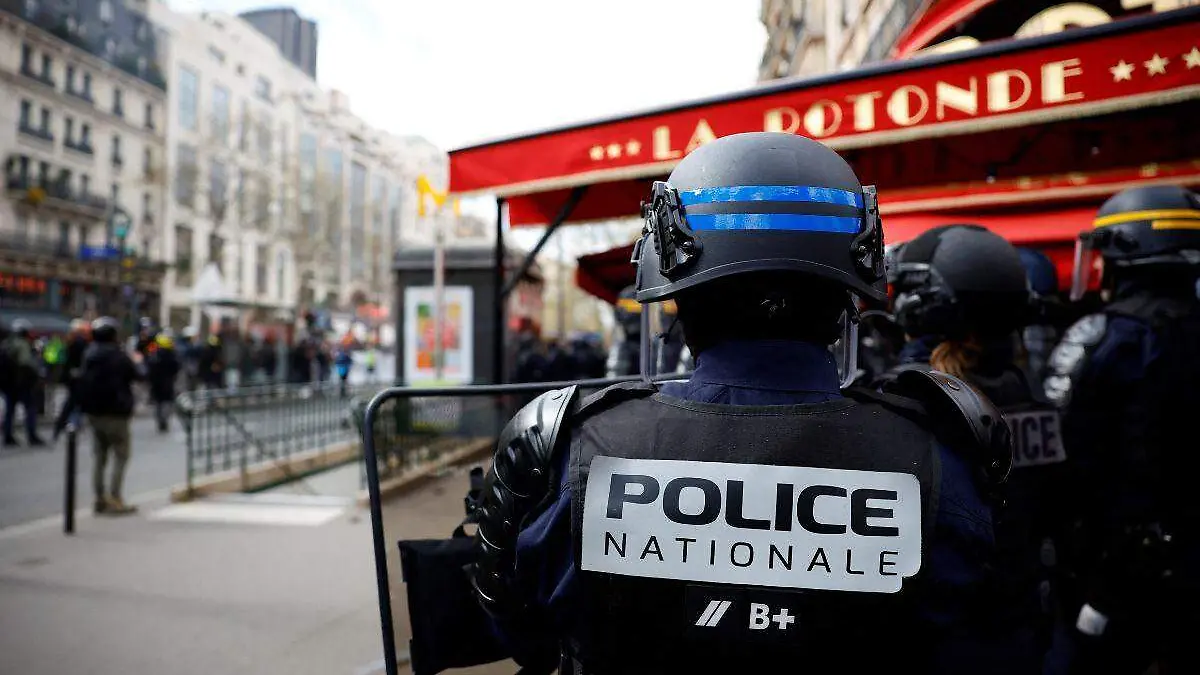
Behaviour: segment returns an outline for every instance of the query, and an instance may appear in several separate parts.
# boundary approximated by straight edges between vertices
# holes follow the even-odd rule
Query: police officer
[[[614,341],[610,354],[610,375],[615,377],[633,375],[639,373],[639,357],[641,346],[641,308],[636,299],[636,288],[632,286],[622,290],[614,309],[614,318],[618,328],[618,338]]]
[[[1062,539],[1064,524],[1062,500],[1066,456],[1058,411],[1045,398],[1039,381],[1031,381],[1018,361],[1019,331],[1037,316],[1037,304],[1018,250],[1000,236],[978,225],[951,225],[931,229],[903,246],[888,274],[896,296],[893,304],[896,321],[920,350],[911,350],[909,362],[892,368],[882,379],[892,379],[905,370],[930,366],[970,382],[1002,410],[1014,436],[1013,472],[1005,489],[1006,503],[997,515],[996,534],[1008,596],[1016,599],[1014,621],[1026,626],[1041,652],[1050,646],[1054,615],[1051,594],[1055,571],[1057,544]]]
[[[891,393],[839,390],[839,373],[828,348],[838,337],[853,294],[882,299],[882,234],[873,187],[864,188],[842,158],[817,142],[789,134],[753,133],[720,138],[687,155],[644,207],[647,228],[635,252],[638,301],[676,300],[687,345],[699,358],[692,379],[658,387],[643,383],[622,384],[580,401],[574,388],[549,392],[525,407],[502,432],[479,512],[479,559],[470,569],[477,596],[524,666],[543,670],[560,664],[564,673],[776,672],[803,667],[806,672],[1028,672],[1002,624],[985,568],[991,561],[991,514],[985,494],[1001,483],[1012,454],[1007,431],[992,405],[954,377],[914,370],[898,379]]]
[[[1073,510],[1077,524],[1071,548],[1075,584],[1069,608],[1073,626],[1067,644],[1075,650],[1077,672],[1139,673],[1157,659],[1161,672],[1200,672],[1200,654],[1191,643],[1200,618],[1200,508],[1194,494],[1200,459],[1195,450],[1195,415],[1200,406],[1200,308],[1197,297],[1200,274],[1200,196],[1180,186],[1155,186],[1127,189],[1103,203],[1090,230],[1080,235],[1072,296],[1079,299],[1089,287],[1093,252],[1101,256],[1101,285],[1110,301],[1103,311],[1075,322],[1052,354],[1045,392],[1064,409],[1064,439],[1072,454]]]
[[[95,494],[95,514],[126,515],[136,511],[136,507],[123,501],[122,490],[124,477],[131,450],[130,420],[135,406],[133,381],[143,379],[142,372],[118,342],[118,322],[109,316],[94,320],[91,327],[93,343],[86,352],[79,390],[81,408],[87,415],[94,437],[94,450],[93,483]],[[110,455],[113,460],[112,478],[106,487],[104,474]]]

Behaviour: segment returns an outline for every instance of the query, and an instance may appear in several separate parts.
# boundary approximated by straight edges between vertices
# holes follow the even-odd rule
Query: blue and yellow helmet
[[[783,133],[762,132],[731,135],[703,145],[682,159],[666,182],[655,182],[649,202],[642,204],[645,227],[633,254],[637,268],[637,301],[654,302],[673,297],[680,291],[721,278],[756,272],[791,272],[828,279],[863,297],[875,300],[885,299],[883,235],[874,187],[863,187],[851,167],[836,152],[809,138]]]

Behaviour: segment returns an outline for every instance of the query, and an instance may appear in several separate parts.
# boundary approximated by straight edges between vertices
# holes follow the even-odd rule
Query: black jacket
[[[175,381],[181,369],[181,364],[174,349],[160,347],[149,356],[147,362],[147,376],[152,397],[156,401],[169,401],[175,398]]]
[[[80,408],[87,414],[104,416],[127,417],[132,415],[134,407],[133,382],[140,378],[137,368],[130,357],[116,343],[96,343],[85,353],[83,373],[79,383]]]

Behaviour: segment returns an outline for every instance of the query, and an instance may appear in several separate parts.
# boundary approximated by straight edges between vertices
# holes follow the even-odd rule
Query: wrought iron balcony
[[[37,179],[27,175],[11,174],[6,178],[6,187],[9,192],[18,193],[18,197],[35,206],[66,210],[84,216],[98,219],[105,217],[109,208],[108,199],[86,192],[74,190],[64,181],[58,180],[54,181]]]
[[[95,106],[95,100],[91,91],[87,90],[79,91],[72,87],[68,86],[65,90],[65,94],[84,101],[91,105]]]
[[[93,156],[95,152],[94,148],[90,143],[84,142],[79,142],[69,139],[64,142],[64,147],[73,151],[88,155]]]
[[[56,88],[56,82],[52,76],[43,72],[34,71],[29,64],[23,64],[20,69],[20,73],[27,78],[37,81],[52,88]]]
[[[19,126],[20,133],[53,143],[55,140],[55,136],[49,129],[32,126],[22,122]]]

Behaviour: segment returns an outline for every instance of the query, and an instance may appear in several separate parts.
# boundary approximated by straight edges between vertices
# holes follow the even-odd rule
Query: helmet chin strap
[[[842,350],[840,368],[841,378],[840,387],[844,389],[852,384],[858,375],[858,349],[860,314],[857,306],[852,295],[850,295],[847,308],[844,315],[846,324],[843,330],[841,338]]]

